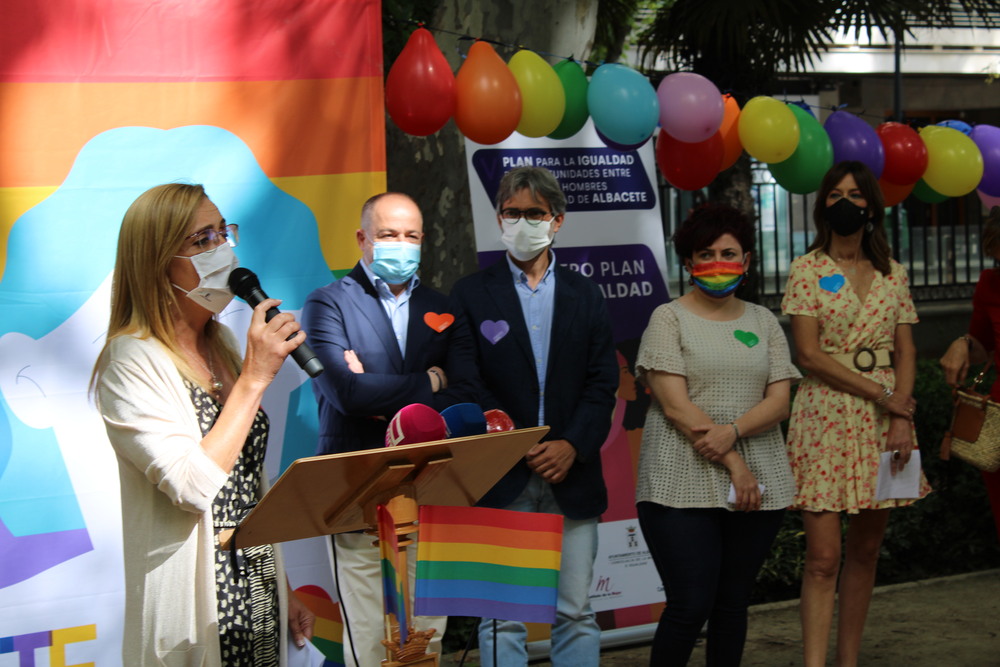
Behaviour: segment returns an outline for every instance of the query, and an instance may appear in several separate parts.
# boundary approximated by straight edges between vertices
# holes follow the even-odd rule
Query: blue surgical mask
[[[420,245],[415,243],[404,242],[373,242],[373,257],[370,267],[375,275],[390,284],[403,284],[410,280],[417,270],[420,262]]]

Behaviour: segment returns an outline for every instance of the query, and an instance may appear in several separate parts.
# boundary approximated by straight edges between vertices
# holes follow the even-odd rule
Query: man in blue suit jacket
[[[361,228],[355,233],[363,258],[348,275],[311,293],[303,309],[302,320],[312,346],[326,370],[312,382],[319,406],[320,434],[318,454],[347,452],[384,446],[387,424],[397,411],[409,404],[424,403],[439,411],[452,404],[475,400],[475,384],[470,378],[462,379],[462,370],[469,371],[472,345],[465,322],[450,315],[446,297],[420,284],[415,274],[423,235],[422,215],[412,198],[398,193],[386,193],[370,198],[362,208]],[[346,625],[344,641],[345,664],[378,665],[387,656],[380,642],[383,636],[380,557],[370,538],[358,532],[334,536],[334,559]],[[417,617],[415,625],[420,630],[435,628],[438,642],[444,631],[445,618]],[[408,557],[412,579],[415,574],[415,549]]]
[[[585,277],[557,265],[550,245],[564,218],[567,202],[554,176],[543,168],[523,167],[508,172],[501,181],[496,199],[500,229],[507,253],[497,264],[457,282],[452,292],[453,313],[468,320],[474,342],[476,367],[484,387],[482,407],[504,409],[518,428],[547,424],[551,430],[479,503],[485,506],[523,511],[558,513],[565,517],[557,619],[552,629],[552,663],[577,667],[598,666],[600,631],[588,600],[597,545],[597,521],[607,506],[607,493],[602,472],[600,449],[609,432],[619,376],[610,321],[599,286]],[[524,624],[484,619],[479,630],[480,652],[484,667],[492,667],[494,627],[498,663],[505,666],[527,664]]]

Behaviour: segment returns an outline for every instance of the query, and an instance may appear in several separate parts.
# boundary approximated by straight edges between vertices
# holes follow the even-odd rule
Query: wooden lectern
[[[410,608],[405,549],[412,541],[405,536],[415,533],[419,505],[472,506],[549,431],[547,426],[530,428],[416,444],[305,458],[294,461],[231,535],[220,535],[220,542],[229,549],[231,538],[239,548],[360,530],[375,534],[377,505],[386,505],[393,517],[399,539],[400,573],[406,604]],[[413,654],[418,646],[398,646],[398,625],[393,621],[386,626],[387,657],[382,667],[437,667],[438,654]]]

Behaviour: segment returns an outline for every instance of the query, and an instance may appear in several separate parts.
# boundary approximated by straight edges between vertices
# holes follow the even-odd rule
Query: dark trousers
[[[641,501],[637,506],[640,526],[664,586],[667,602],[654,637],[650,664],[659,667],[682,666],[687,664],[701,628],[708,622],[706,664],[710,667],[732,667],[740,664],[747,630],[747,610],[753,585],[783,520],[784,510],[748,512],[732,512],[719,508],[673,508]]]

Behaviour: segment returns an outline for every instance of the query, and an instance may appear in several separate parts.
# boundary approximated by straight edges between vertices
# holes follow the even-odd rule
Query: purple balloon
[[[884,148],[875,130],[866,122],[852,113],[837,110],[829,116],[824,124],[824,128],[829,136],[833,147],[833,156],[834,164],[845,161],[854,160],[862,162],[872,171],[876,178],[880,177],[884,168],[885,160]]]
[[[977,125],[970,131],[969,136],[979,149],[982,155],[984,166],[983,176],[978,187],[979,191],[991,197],[1000,197],[1000,128],[989,125]]]

